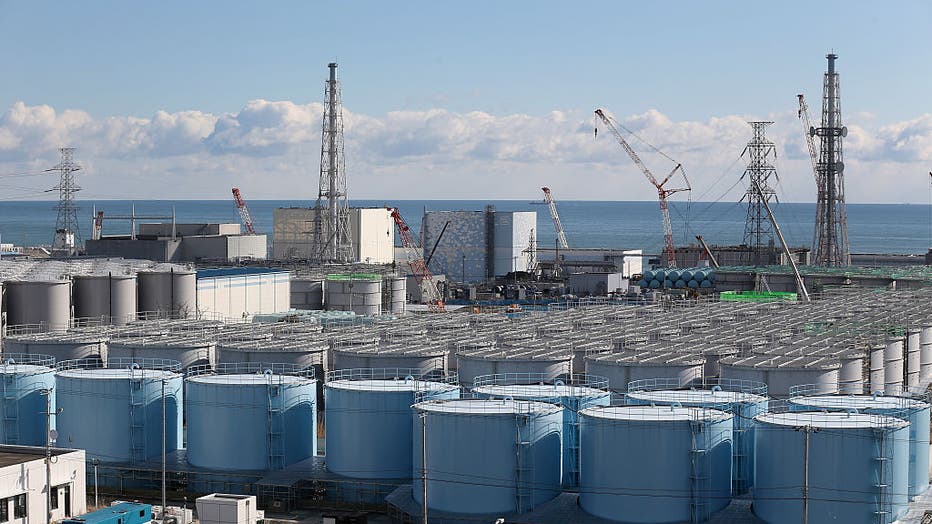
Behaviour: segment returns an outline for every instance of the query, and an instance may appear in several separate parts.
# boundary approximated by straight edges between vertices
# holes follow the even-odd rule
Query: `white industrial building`
[[[246,318],[256,314],[287,312],[290,308],[290,272],[265,268],[244,267],[237,268],[204,269],[197,272],[197,309],[201,314],[220,319],[235,319]]]
[[[424,257],[428,256],[435,243],[437,247],[430,264],[431,271],[436,274],[446,274],[449,278],[466,282],[479,282],[495,276],[502,276],[514,271],[526,271],[536,262],[536,238],[537,212],[510,212],[496,211],[490,207],[483,211],[429,211],[425,213],[422,224]],[[438,239],[446,224],[446,229],[438,244]]]
[[[38,524],[47,522],[45,449],[40,447],[2,445],[0,449],[0,522],[20,524]],[[86,477],[85,450],[53,449],[51,469],[51,504],[52,522],[86,513]]]
[[[264,512],[257,509],[257,497],[250,495],[224,494],[215,493],[196,499],[196,504],[198,519],[201,524],[254,524],[264,519]]]
[[[348,231],[356,262],[372,264],[389,264],[394,262],[395,225],[389,211],[384,208],[350,208]],[[274,210],[273,241],[273,259],[310,259],[315,252],[314,237],[315,209],[311,208],[279,208]]]

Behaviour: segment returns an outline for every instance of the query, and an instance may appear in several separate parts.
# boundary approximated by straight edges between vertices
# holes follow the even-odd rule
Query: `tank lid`
[[[757,403],[766,402],[767,398],[763,396],[739,391],[733,391],[702,389],[694,390],[629,391],[625,396],[645,402],[655,402],[670,403],[677,402],[683,405],[701,405],[747,403]]]
[[[580,416],[609,420],[640,421],[657,421],[661,422],[674,421],[719,421],[733,418],[733,415],[719,410],[702,407],[664,406],[604,406],[587,408],[580,411]]]
[[[878,428],[901,428],[910,425],[907,421],[890,416],[852,412],[838,412],[807,411],[801,412],[767,413],[756,416],[755,422],[790,427],[809,426],[822,429],[855,429]]]
[[[152,380],[171,379],[177,377],[181,377],[179,373],[164,370],[148,369],[108,368],[74,368],[61,370],[56,373],[57,377],[62,378],[87,379],[123,379],[138,378],[148,380]]]
[[[513,384],[511,385],[486,385],[472,388],[474,392],[497,397],[509,397],[528,400],[571,397],[599,397],[609,395],[607,391],[591,387],[561,384]]]
[[[49,366],[36,365],[32,364],[19,364],[15,363],[9,364],[3,363],[0,367],[0,374],[11,375],[28,375],[45,373],[49,373],[53,371],[53,368]]]
[[[544,402],[526,400],[504,399],[485,399],[481,400],[467,399],[454,399],[452,400],[432,400],[418,403],[413,406],[415,410],[434,413],[449,413],[473,415],[485,415],[546,414],[560,412],[563,408],[557,405]]]
[[[315,379],[306,377],[292,375],[270,374],[202,374],[204,375],[190,376],[186,380],[192,383],[222,385],[266,385],[270,383],[273,385],[286,384],[290,385],[295,384],[311,383]]]
[[[815,395],[811,396],[790,397],[789,402],[796,405],[822,409],[847,409],[851,408],[859,410],[886,410],[909,409],[921,409],[930,407],[928,403],[912,398],[878,395]]]
[[[334,380],[326,383],[326,387],[335,389],[359,391],[386,391],[391,392],[406,391],[451,391],[459,389],[454,385],[431,381],[396,379],[375,379],[353,380],[347,379],[345,380]]]

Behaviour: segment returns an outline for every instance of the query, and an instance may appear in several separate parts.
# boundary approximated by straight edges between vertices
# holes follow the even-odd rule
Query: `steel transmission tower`
[[[70,255],[74,255],[76,246],[80,245],[81,241],[77,212],[78,208],[75,202],[75,193],[81,189],[76,183],[74,173],[82,168],[74,160],[75,147],[64,147],[59,149],[61,156],[60,163],[49,170],[60,172],[60,181],[52,190],[57,190],[59,194],[59,202],[56,207],[57,211],[57,218],[53,244],[53,250]]]
[[[322,130],[322,138],[319,185],[319,190],[314,217],[314,258],[319,263],[347,263],[353,261],[354,255],[348,234],[349,211],[347,201],[347,187],[345,170],[343,124],[340,87],[336,77],[337,62],[328,64],[330,75],[326,83]]]
[[[777,171],[771,161],[776,158],[776,148],[774,143],[766,138],[766,128],[774,122],[764,121],[748,122],[753,130],[753,135],[742,155],[747,157],[747,167],[742,178],[747,178],[748,188],[745,197],[747,201],[747,216],[743,243],[751,249],[749,263],[759,266],[771,264],[774,251],[774,232],[766,211],[765,201],[768,204],[776,195],[770,184],[771,177],[778,178]]]
[[[827,54],[828,68],[824,76],[822,114],[821,127],[809,129],[810,136],[817,136],[820,140],[819,158],[817,163],[818,181],[817,212],[815,229],[814,264],[831,267],[848,266],[850,261],[844,189],[842,142],[842,138],[847,135],[847,128],[842,126],[841,121],[839,77],[835,70],[836,54]]]

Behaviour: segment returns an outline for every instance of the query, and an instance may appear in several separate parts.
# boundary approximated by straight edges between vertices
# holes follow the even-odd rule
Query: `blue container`
[[[282,364],[251,363],[219,365],[216,373],[210,372],[209,368],[191,368],[185,382],[187,389],[187,461],[193,466],[225,471],[248,470],[259,471],[278,470],[314,456],[316,449],[316,401],[317,381],[312,378],[312,370],[301,370]]]
[[[759,394],[737,391],[724,391],[720,389],[684,390],[631,391],[631,384],[625,401],[629,405],[676,405],[717,409],[734,415],[733,426],[734,439],[732,477],[732,493],[737,494],[745,494],[753,485],[754,460],[754,417],[766,412],[768,407],[768,398]]]
[[[706,280],[702,280],[699,285],[699,287],[705,289],[714,287],[713,286],[714,280],[707,279]]]
[[[563,408],[549,403],[517,400],[470,400],[427,401],[414,405],[414,476],[413,495],[418,504],[423,503],[420,477],[422,446],[422,424],[426,424],[426,449],[428,469],[427,505],[429,510],[466,515],[499,515],[512,512],[523,513],[557,496],[561,489]]]
[[[663,288],[668,289],[672,288],[673,286],[673,281],[670,279],[665,279],[663,282]]]
[[[580,465],[579,504],[584,511],[595,516],[620,522],[654,524],[705,521],[714,512],[728,506],[731,498],[732,434],[733,415],[712,409],[674,406],[611,406],[586,409],[580,412],[581,461]]]
[[[670,269],[672,270],[668,270],[666,274],[666,278],[672,281],[675,281],[681,278],[681,271],[677,269]]]
[[[680,274],[680,278],[685,281],[687,281],[692,280],[695,273],[695,270],[691,268],[689,268],[681,270]]]
[[[601,377],[586,377],[586,382],[577,384],[550,380],[542,377],[534,383],[529,380],[518,381],[518,377],[506,375],[489,375],[477,377],[474,382],[473,392],[483,398],[509,398],[556,403],[563,407],[563,463],[562,484],[566,487],[578,487],[579,475],[579,431],[578,412],[583,409],[596,406],[608,406],[611,402],[611,393],[607,390],[608,380]]]
[[[908,470],[909,452],[909,430],[907,421],[882,415],[833,412],[787,412],[766,414],[756,417],[756,465],[753,495],[753,510],[757,517],[769,524],[799,522],[802,511],[802,498],[800,488],[805,456],[805,432],[799,429],[809,427],[809,485],[808,520],[810,524],[836,523],[857,524],[888,524],[903,515],[907,509]]]
[[[2,385],[2,397],[0,397],[0,413],[4,414],[0,422],[2,429],[2,443],[9,445],[21,445],[42,446],[46,445],[46,419],[47,399],[43,391],[52,389],[55,385],[54,358],[44,355],[3,354],[3,361],[0,365],[0,385]],[[54,391],[51,395],[51,411],[56,412],[56,401]],[[50,417],[51,428],[56,429],[56,417]]]
[[[151,505],[132,502],[121,502],[105,508],[73,518],[62,520],[59,524],[147,524],[155,521]]]
[[[886,397],[876,394],[872,396],[864,395],[819,395],[794,397],[789,400],[792,411],[817,411],[821,410],[844,411],[854,409],[859,412],[896,417],[910,422],[909,435],[909,461],[908,468],[909,484],[908,493],[910,497],[920,495],[929,488],[930,415],[929,403],[918,400],[900,397]]]
[[[58,446],[85,449],[88,459],[97,459],[103,462],[143,462],[162,456],[162,385],[165,381],[166,452],[171,452],[181,448],[183,440],[183,378],[179,373],[180,363],[176,361],[108,359],[108,368],[99,368],[99,359],[77,361],[58,362],[56,376],[56,401],[61,413],[57,414]]]
[[[326,468],[333,473],[354,478],[375,478],[410,479],[412,472],[412,405],[424,397],[448,399],[459,398],[459,387],[447,383],[413,379],[420,373],[416,370],[376,369],[342,370],[328,373],[324,390],[326,404]]]

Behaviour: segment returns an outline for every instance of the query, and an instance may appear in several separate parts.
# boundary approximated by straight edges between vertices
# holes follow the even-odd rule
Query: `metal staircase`
[[[16,375],[13,373],[4,373],[2,381],[3,409],[2,407],[3,425],[3,444],[14,445],[19,443],[19,421],[18,404],[16,382]]]
[[[891,463],[892,458],[887,454],[887,446],[891,444],[892,439],[887,428],[876,428],[874,442],[874,460],[876,464],[877,478],[874,486],[877,491],[877,507],[874,513],[877,517],[878,524],[886,524],[893,521],[893,498],[889,492],[891,488],[890,482],[893,470]]]
[[[530,418],[528,414],[517,413],[516,418],[516,465],[515,474],[516,512],[523,513],[532,509],[534,494],[533,490],[534,480],[533,460],[531,450],[531,442],[528,434]]]
[[[284,422],[283,387],[281,376],[267,373],[268,411],[267,415],[268,421],[268,465],[270,470],[283,470],[285,461],[284,436],[285,426]]]
[[[708,501],[712,491],[711,480],[711,452],[710,432],[705,430],[704,421],[692,420],[690,424],[692,443],[690,453],[691,470],[690,477],[691,482],[690,507],[691,523],[695,524],[706,521],[710,517],[711,509]]]
[[[144,371],[135,367],[130,369],[129,391],[130,401],[130,431],[131,459],[133,463],[142,463],[149,457],[146,450],[146,415],[145,380]]]

